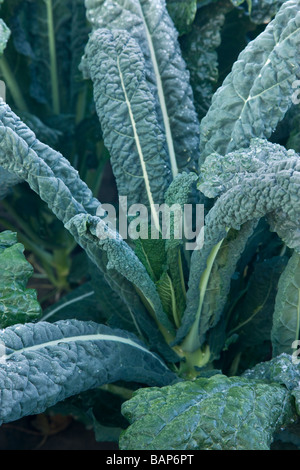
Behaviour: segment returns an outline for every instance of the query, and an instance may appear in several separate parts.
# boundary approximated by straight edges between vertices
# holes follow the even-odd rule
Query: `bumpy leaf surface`
[[[269,137],[292,104],[293,83],[300,75],[300,0],[291,0],[284,3],[274,19],[256,39],[250,42],[238,58],[233,67],[231,72],[214,95],[210,109],[201,123],[201,161],[214,152],[224,154],[248,145],[252,137]]]
[[[30,186],[48,205],[53,212],[64,224],[77,241],[85,250],[90,258],[100,269],[115,270],[138,288],[143,294],[157,316],[167,328],[172,328],[162,308],[161,303],[154,284],[149,277],[145,268],[128,245],[121,238],[116,232],[110,230],[100,217],[90,215],[81,203],[81,199],[78,195],[85,201],[86,193],[81,191],[82,186],[86,191],[87,187],[80,179],[77,173],[65,159],[59,159],[54,162],[53,152],[50,148],[49,163],[47,158],[40,158],[38,151],[40,146],[35,147],[35,150],[10,127],[0,127],[0,165],[28,182]],[[74,182],[74,174],[79,186],[72,191]],[[70,176],[70,186],[67,184]],[[88,197],[92,193],[88,190]],[[15,120],[12,124],[13,128]]]
[[[146,348],[135,336],[121,330],[114,329],[91,322],[82,322],[74,320],[66,320],[55,323],[39,322],[35,324],[17,325],[7,328],[0,333],[1,348],[0,377],[0,423],[13,421],[27,415],[43,412],[47,408],[68,397],[89,389],[120,380],[133,381],[150,385],[164,385],[176,380],[176,377],[157,356],[150,352]]]
[[[7,127],[16,133],[33,151],[38,153],[40,159],[44,161],[51,169],[56,177],[69,187],[73,195],[84,207],[86,211],[95,214],[100,204],[86,184],[80,179],[79,174],[62,155],[43,143],[39,141],[33,131],[26,125],[22,121],[10,108],[9,106],[0,99],[0,125],[3,131]],[[18,183],[25,179],[22,175],[18,175],[14,172],[9,172]],[[0,179],[2,169],[0,166]],[[2,185],[0,191],[1,196]]]
[[[273,355],[276,356],[284,352],[290,354],[293,352],[293,342],[299,340],[300,320],[300,253],[294,252],[288,263],[288,264],[279,281],[274,313],[273,318],[272,337]]]
[[[157,103],[157,110],[161,124],[165,130],[168,150],[173,178],[180,171],[187,169],[192,170],[196,168],[199,152],[199,126],[193,102],[192,90],[189,83],[189,74],[181,54],[177,38],[178,34],[170,18],[166,8],[165,0],[85,0],[87,11],[87,16],[94,29],[101,28],[107,28],[111,30],[127,30],[140,46],[145,58],[146,76]]]
[[[23,254],[24,248],[21,244],[17,242],[17,237],[16,233],[5,231],[0,234],[0,264],[1,268],[0,275],[0,327],[3,328],[16,323],[23,323],[36,319],[41,313],[41,308],[37,300],[37,293],[32,289],[27,289],[27,284],[29,279],[33,273],[33,268],[25,258]]]

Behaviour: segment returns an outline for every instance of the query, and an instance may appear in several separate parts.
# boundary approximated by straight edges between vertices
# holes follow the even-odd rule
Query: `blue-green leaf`
[[[210,109],[201,123],[201,163],[210,153],[217,152],[224,155],[229,152],[249,145],[251,138],[255,137],[268,138],[282,119],[293,103],[292,97],[294,90],[292,86],[294,82],[300,75],[300,19],[299,0],[290,0],[285,2],[275,18],[257,38],[250,42],[239,56],[233,67],[231,72],[214,95]]]
[[[121,380],[161,386],[176,381],[176,377],[166,366],[159,357],[149,351],[134,335],[91,322],[82,322],[74,320],[68,320],[55,323],[39,322],[35,324],[17,325],[8,328],[0,332],[1,349],[2,353],[0,367],[0,423],[10,422],[27,415],[39,413],[68,397],[99,386]]]
[[[149,208],[155,204],[161,204],[164,200],[164,194],[171,180],[168,158],[165,146],[165,138],[157,119],[154,98],[145,79],[145,66],[143,56],[138,45],[126,31],[112,32],[100,28],[91,35],[82,64],[85,76],[90,76],[94,84],[94,96],[97,110],[104,136],[104,143],[110,152],[112,165],[118,188],[119,196],[126,196],[129,206],[135,203],[144,204]]]
[[[87,11],[87,16],[94,29],[101,28],[107,28],[111,30],[127,30],[140,46],[145,58],[146,72],[146,78],[156,99],[158,113],[161,125],[165,130],[168,151],[173,177],[180,171],[196,168],[199,151],[199,126],[196,112],[194,108],[192,90],[189,83],[189,74],[181,54],[179,45],[177,41],[178,34],[170,18],[166,8],[165,0],[85,0]]]
[[[273,355],[276,356],[282,353],[292,354],[293,348],[293,342],[299,340],[300,328],[300,253],[294,252],[279,280],[274,313],[273,318],[273,325],[271,334],[273,351]]]

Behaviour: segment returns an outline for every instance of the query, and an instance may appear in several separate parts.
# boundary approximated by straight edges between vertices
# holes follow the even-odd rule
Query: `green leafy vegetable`
[[[290,354],[293,342],[299,340],[300,328],[300,275],[299,277],[300,263],[299,254],[294,252],[288,263],[288,264],[278,283],[278,292],[274,311],[273,322],[272,335],[273,355],[276,356],[284,352]]]
[[[211,107],[201,123],[201,163],[211,153],[216,152],[224,154],[248,145],[252,137],[262,137],[269,138],[271,134],[292,104],[293,83],[299,76],[299,2],[292,0],[284,3],[275,18],[257,38],[249,43],[245,50],[241,53],[232,70],[214,96]]]
[[[138,391],[131,400],[123,405],[122,412],[132,425],[120,437],[120,446],[122,450],[139,449],[158,450],[230,450],[234,449],[265,450],[269,449],[274,431],[287,422],[294,416],[293,401],[287,390],[280,385],[269,385],[257,380],[249,380],[245,378],[229,378],[222,375],[216,375],[208,379],[200,378],[192,382],[187,381],[168,387],[147,389]],[[235,402],[239,403],[238,413],[235,407]]]
[[[300,414],[299,363],[300,158],[299,141],[300,0],[276,1],[179,0],[32,0],[0,2],[0,76],[7,88],[7,105],[0,99],[0,343],[0,424],[45,411],[72,415],[94,430],[96,440],[119,441],[119,449],[180,450],[265,450],[291,442],[299,446],[295,431]]]
[[[27,289],[27,283],[33,273],[33,267],[28,263],[23,254],[24,248],[21,244],[17,242],[17,234],[7,231],[0,233],[0,263],[1,267],[0,278],[0,324],[1,328],[5,328],[16,323],[23,323],[35,320],[41,315],[41,309],[37,299],[36,292],[32,289]]]
[[[144,60],[138,46],[127,32],[110,32],[106,30],[98,30],[90,37],[82,67],[86,76],[91,76],[94,83],[95,99],[97,110],[104,136],[104,142],[109,149],[120,196],[127,196],[129,206],[137,201],[149,207],[163,202],[165,192],[170,182],[170,173],[165,145],[165,139],[157,120],[154,100],[145,78]],[[118,109],[117,117],[110,119],[116,108]],[[141,101],[144,105],[142,114],[140,106]],[[160,229],[158,219],[156,227]]]
[[[127,30],[140,46],[145,58],[145,69],[146,77],[156,98],[158,115],[160,116],[160,122],[165,131],[168,152],[173,178],[180,171],[187,169],[194,170],[197,159],[199,143],[199,134],[197,118],[193,103],[192,91],[189,82],[189,75],[181,55],[179,45],[177,41],[177,33],[165,7],[165,0],[130,0],[129,2],[122,0],[116,2],[99,0],[86,0],[87,16],[94,29],[103,28]]]
[[[167,8],[176,28],[180,35],[188,32],[192,23],[193,23],[197,10],[197,0],[188,0],[184,2],[177,0],[167,0]]]

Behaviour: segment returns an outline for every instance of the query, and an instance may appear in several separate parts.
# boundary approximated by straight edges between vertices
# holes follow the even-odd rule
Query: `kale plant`
[[[0,233],[0,290],[1,355],[0,372],[0,423],[7,423],[25,416],[51,410],[74,414],[84,422],[93,425],[97,440],[117,439],[121,450],[268,449],[299,418],[300,402],[298,344],[300,333],[300,162],[299,151],[300,1],[235,1],[119,0],[84,0],[90,33],[83,52],[74,61],[87,84],[93,89],[93,100],[121,202],[125,196],[129,207],[145,207],[146,218],[132,209],[125,221],[126,231],[141,235],[124,237],[124,221],[120,206],[114,222],[69,158],[44,142],[22,115],[0,100],[0,195],[4,197],[24,182],[44,201],[86,258],[87,281],[44,310],[38,303],[35,291],[25,288],[32,271],[13,230]],[[204,226],[195,235],[192,251],[189,236],[178,237],[176,230],[184,222],[171,210],[169,237],[163,237],[162,220],[156,208],[163,205],[183,210],[187,207],[204,207]],[[32,59],[34,93],[39,93],[47,65],[50,69],[49,95],[54,113],[60,115],[59,83],[60,75],[55,67],[55,41],[50,41],[49,54],[39,56],[41,76],[36,73],[38,61]],[[23,2],[28,8],[44,2],[50,19],[52,7],[78,7],[80,0]],[[15,41],[20,47],[21,21],[27,11],[21,8],[8,25],[15,25]],[[115,404],[115,418],[107,421],[103,417],[108,395]],[[10,31],[2,21],[2,50],[6,47]],[[15,105],[22,99],[11,84],[11,95]],[[221,56],[235,42],[232,55]],[[82,115],[82,94],[76,112]],[[58,51],[64,53],[62,42]]]

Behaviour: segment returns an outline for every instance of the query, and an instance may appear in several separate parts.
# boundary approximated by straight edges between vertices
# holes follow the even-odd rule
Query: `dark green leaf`
[[[78,393],[120,380],[133,381],[150,385],[163,385],[171,382],[177,378],[165,365],[159,357],[149,351],[135,336],[121,330],[111,328],[91,322],[82,322],[74,320],[67,320],[54,323],[40,322],[34,324],[18,325],[7,328],[1,332],[0,337],[2,348],[0,371],[1,404],[0,417],[0,423],[13,421],[30,414],[37,414],[58,402]]]
[[[214,152],[225,154],[236,149],[249,145],[251,138],[256,137],[269,137],[292,104],[293,89],[292,85],[299,75],[300,35],[299,31],[300,13],[298,0],[293,0],[285,2],[275,18],[258,37],[249,43],[233,66],[232,70],[214,96],[211,107],[201,123],[201,161]]]
[[[209,379],[199,378],[192,382],[188,381],[162,388],[149,388],[136,392],[133,398],[123,405],[122,412],[132,425],[121,435],[119,447],[123,450],[138,449],[149,450],[265,450],[269,449],[275,431],[282,426],[287,424],[294,415],[293,401],[288,391],[282,386],[278,384],[269,385],[260,381],[234,377],[228,378],[222,375],[215,375]]]
[[[17,234],[9,231],[0,233],[0,264],[1,268],[0,275],[0,327],[4,328],[13,324],[36,320],[41,315],[41,308],[37,300],[37,295],[35,290],[31,289],[27,289],[27,284],[33,273],[33,268],[25,258],[23,253],[25,248],[17,241]]]

